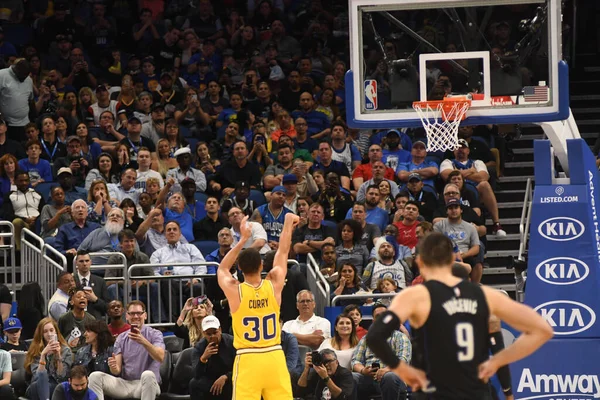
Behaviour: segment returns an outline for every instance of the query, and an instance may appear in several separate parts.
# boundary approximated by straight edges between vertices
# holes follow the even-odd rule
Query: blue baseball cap
[[[4,331],[16,330],[17,329],[22,329],[22,325],[20,320],[18,318],[14,317],[10,317],[4,321],[3,326]]]
[[[286,194],[287,194],[287,191],[284,186],[278,185],[280,186],[276,186],[272,189],[272,193],[275,193],[280,192]]]
[[[284,184],[293,183],[298,183],[298,178],[293,174],[285,174],[282,179],[282,183]]]

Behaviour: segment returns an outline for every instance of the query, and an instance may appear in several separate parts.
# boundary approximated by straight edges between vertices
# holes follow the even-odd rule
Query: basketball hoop
[[[446,98],[440,101],[418,101],[413,103],[413,107],[419,116],[421,120],[427,136],[427,151],[430,152],[452,150],[458,148],[458,129],[461,122],[465,119],[467,111],[471,104],[471,100],[467,96]]]

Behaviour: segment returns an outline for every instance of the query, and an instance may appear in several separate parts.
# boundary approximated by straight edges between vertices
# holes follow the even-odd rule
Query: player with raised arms
[[[414,390],[421,390],[428,394],[427,399],[492,399],[487,382],[500,367],[524,358],[534,352],[553,336],[552,328],[532,309],[514,301],[497,290],[469,282],[452,275],[452,266],[454,262],[453,243],[448,237],[440,233],[432,233],[421,242],[418,253],[420,269],[426,283],[405,289],[395,296],[388,310],[376,320],[367,335],[367,343],[376,356]],[[415,331],[415,336],[420,338],[413,351],[423,355],[423,371],[400,361],[385,340],[407,319]],[[489,358],[488,325],[490,314],[495,315],[522,333],[514,343]]]
[[[234,346],[237,350],[233,368],[233,400],[261,400],[261,395],[264,400],[292,400],[291,380],[286,364],[286,360],[281,345],[281,330],[279,322],[281,295],[287,272],[288,254],[290,249],[293,229],[299,223],[299,217],[289,212],[285,217],[283,229],[280,238],[278,250],[274,258],[273,267],[263,281],[261,277],[263,265],[260,253],[255,249],[249,248],[241,250],[251,237],[251,228],[248,223],[248,216],[243,219],[240,226],[240,240],[227,254],[219,266],[217,273],[218,282],[227,298],[231,312],[234,341]],[[240,283],[232,275],[230,271],[236,260],[244,276],[244,282]]]

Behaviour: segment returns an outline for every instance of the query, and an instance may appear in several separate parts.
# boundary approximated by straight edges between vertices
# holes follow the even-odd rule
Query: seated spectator
[[[405,396],[407,387],[405,383],[384,364],[381,360],[377,358],[369,348],[367,348],[366,337],[363,337],[359,342],[352,356],[352,367],[354,380],[357,386],[358,398],[367,398],[372,395],[377,394],[381,395],[382,400],[395,400],[400,397]],[[410,364],[412,356],[412,348],[410,340],[405,334],[399,331],[394,331],[388,342],[397,357],[401,359],[404,363]],[[372,315],[374,320],[387,309],[381,303],[376,303],[372,309]]]
[[[233,368],[236,351],[233,345],[233,336],[226,333],[222,333],[220,322],[215,316],[208,316],[202,320],[202,327],[203,337],[194,347],[192,358],[192,367],[195,371],[195,375],[189,384],[189,390],[192,399],[197,400],[208,398],[223,400],[229,400],[232,396],[232,378]]]
[[[331,283],[337,282],[338,276],[338,272],[336,246],[331,243],[324,243],[321,248],[321,256],[320,271],[323,276]]]
[[[383,209],[389,213],[390,215],[393,207],[393,201],[394,197],[392,195],[391,190],[392,192],[391,182],[385,181],[379,182],[380,196],[380,202],[378,207]]]
[[[350,263],[342,263],[337,270],[337,274],[336,288],[331,295],[333,297],[340,295],[352,295],[362,291],[366,293],[368,291],[361,281],[360,275],[356,266]],[[335,303],[339,306],[345,306],[351,304],[356,304],[360,305],[364,303],[366,299],[345,299]]]
[[[445,159],[440,166],[440,176],[445,182],[448,181],[449,175],[453,170],[460,170],[462,176],[467,182],[471,182],[477,189],[483,204],[490,213],[494,225],[493,229],[493,233],[498,236],[506,236],[506,232],[502,228],[499,222],[499,215],[496,197],[492,188],[488,181],[490,177],[486,165],[480,160],[473,160],[469,158],[470,153],[468,141],[459,138],[459,147],[454,152],[454,160]]]
[[[12,362],[10,354],[6,350],[0,349],[0,398],[8,400],[16,399],[15,398],[12,386],[10,384],[12,373]]]
[[[84,335],[85,331],[85,324],[96,319],[91,314],[86,311],[87,307],[87,300],[85,291],[80,288],[75,288],[70,293],[69,305],[70,311],[69,311],[61,316],[58,322],[59,330],[71,348],[74,352],[82,346],[84,345],[85,341]]]
[[[136,238],[141,250],[146,254],[151,254],[157,249],[167,245],[167,240],[165,234],[164,216],[160,208],[155,208],[150,213],[135,233]],[[180,241],[183,243],[188,243],[185,237],[181,236]]]
[[[152,157],[156,157],[156,150],[154,142],[150,139],[144,136],[141,136],[142,127],[142,123],[140,119],[134,115],[128,118],[126,125],[127,132],[127,136],[118,142],[125,145],[128,149],[129,160],[138,164],[139,167],[139,162],[138,158],[140,150],[143,148],[149,151]]]
[[[158,180],[160,187],[164,186],[164,182],[162,177],[160,173],[151,169],[152,160],[153,155],[147,147],[140,147],[137,153],[138,168],[137,173],[137,177],[135,185],[136,188],[145,191],[146,187],[146,183],[149,178],[154,178]]]
[[[382,147],[378,144],[372,144],[369,148],[367,155],[369,162],[364,164],[360,164],[354,171],[352,177],[353,188],[358,191],[363,184],[374,178],[373,169],[376,162],[382,162],[383,165],[381,177],[388,181],[394,181],[395,177],[395,169],[391,168],[382,161]]]
[[[151,195],[146,192],[140,193],[139,203],[136,207],[139,218],[145,219],[146,217],[154,207],[154,202]],[[153,178],[148,178],[151,179]]]
[[[305,119],[301,117],[297,117],[294,124],[297,134],[295,139],[293,140],[295,148],[299,150],[305,150],[315,159],[319,148],[319,143],[315,139],[308,137],[308,125]],[[294,71],[291,72],[293,75]]]
[[[366,222],[376,225],[382,232],[388,222],[389,216],[387,211],[379,207],[380,199],[380,191],[378,185],[373,184],[366,188],[365,202],[359,202],[360,204],[364,204],[366,214],[365,219]],[[353,209],[351,208],[347,210],[346,218],[351,218]]]
[[[14,226],[14,239],[16,251],[20,251],[21,247],[21,232],[23,228],[34,230],[34,224],[40,215],[45,202],[41,194],[34,189],[29,188],[29,175],[25,172],[17,172],[15,178],[16,191],[12,191],[5,195],[2,207],[2,213],[3,219],[11,222]]]
[[[444,187],[442,199],[444,202],[443,206],[438,207],[433,215],[433,222],[434,224],[446,218],[447,217],[446,204],[444,203],[452,199],[457,199],[461,202],[462,216],[462,220],[472,224],[477,230],[480,240],[480,246],[485,243],[487,232],[487,228],[482,220],[483,218],[479,215],[475,209],[466,204],[461,192],[458,186],[452,183],[449,183]]]
[[[324,244],[329,243],[335,246],[336,230],[332,227],[323,225],[324,210],[322,205],[318,203],[313,203],[309,209],[308,223],[295,229],[292,240],[294,253],[299,256],[299,261],[306,264],[306,255],[310,253],[318,263],[321,259],[321,251]]]
[[[279,141],[278,148],[281,148],[283,146],[290,146],[291,151],[293,156],[293,161],[298,159],[304,163],[308,167],[312,167],[314,160],[311,153],[308,150],[300,148],[295,148],[294,142],[290,136],[286,135],[282,135]]]
[[[465,180],[461,174],[460,170],[453,170],[448,176],[448,181],[453,184],[456,185],[459,192],[461,203],[464,206],[470,207],[478,216],[481,216],[481,211],[480,204],[479,200],[473,190],[468,189],[465,184]],[[440,199],[444,207],[445,209],[445,203],[444,199]]]
[[[251,216],[257,207],[255,200],[249,199],[250,191],[250,187],[248,182],[244,181],[238,181],[235,185],[235,189],[232,195],[228,198],[224,200],[221,209],[221,213],[224,218],[228,219],[229,210],[233,207],[239,208],[245,216]]]
[[[7,126],[6,122],[4,118],[0,118],[0,157],[6,154],[10,154],[14,155],[18,160],[26,158],[25,150],[22,145],[19,141],[7,138]],[[6,43],[3,39],[3,45],[6,45],[7,41]]]
[[[398,286],[402,288],[406,288],[406,279],[405,266],[399,258],[398,245],[393,237],[387,236],[378,239],[375,246],[377,256],[375,261],[368,264],[363,272],[362,279],[363,283],[368,289],[373,290],[377,287],[377,282],[387,276],[391,277],[396,281]]]
[[[361,164],[364,165],[371,165],[370,178],[363,181],[360,186],[356,187],[357,192],[356,197],[357,201],[364,201],[366,196],[366,192],[369,187],[373,185],[379,186],[384,181],[390,185],[390,192],[392,196],[396,196],[399,192],[398,185],[394,181],[394,174],[391,174],[392,178],[388,178],[389,174],[386,172],[391,169],[386,167],[381,160],[376,160],[369,164]],[[361,181],[358,178],[354,181]],[[374,147],[379,145],[373,145]]]
[[[195,241],[217,241],[219,232],[229,224],[221,216],[218,198],[213,196],[209,196],[206,201],[204,208],[206,213],[205,217],[194,223],[193,229]]]
[[[286,365],[292,381],[292,387],[296,386],[297,379],[298,379],[302,372],[303,368],[302,360],[299,357],[299,348],[297,340],[293,334],[288,333],[284,331],[281,331],[281,343],[282,349],[285,355],[286,361]],[[280,317],[280,324],[284,323],[282,322]]]
[[[181,191],[181,183],[187,178],[191,179],[195,182],[197,192],[202,192],[206,191],[207,184],[205,174],[200,170],[192,167],[192,162],[191,149],[188,147],[183,147],[176,151],[174,154],[178,164],[177,168],[170,169],[167,173],[167,180],[171,177],[175,179],[176,184],[172,187],[174,191]]]
[[[128,168],[122,173],[120,183],[118,184],[108,184],[109,193],[111,198],[115,200],[118,205],[124,198],[129,198],[137,204],[139,199],[139,195],[141,192],[141,190],[135,188],[135,184],[137,177],[137,171],[132,168]]]
[[[28,172],[32,187],[36,187],[39,183],[46,182],[51,182],[54,180],[51,166],[49,161],[40,158],[41,152],[41,143],[37,140],[29,140],[26,145],[27,153],[27,158],[23,158],[19,159],[18,164],[19,169]]]
[[[301,394],[310,393],[317,393],[321,398],[336,399],[351,399],[354,392],[354,383],[352,371],[340,365],[335,351],[331,349],[324,349],[319,352],[321,360],[318,364],[313,364],[312,352],[307,353],[305,357],[305,365],[303,373],[298,380],[298,384]]]
[[[337,174],[339,182],[341,182],[341,186],[346,190],[350,190],[350,174],[345,164],[332,158],[332,154],[333,152],[331,144],[327,142],[320,142],[318,149],[318,158],[313,167],[313,171],[322,170],[325,177],[332,172]]]
[[[252,237],[245,243],[244,248],[256,248],[261,254],[265,254],[271,250],[267,242],[267,233],[260,223],[249,221],[248,223],[251,225]],[[230,225],[234,240],[232,245],[235,246],[240,239],[241,238],[240,227],[241,222],[244,217],[242,210],[236,207],[232,207],[228,213]]]
[[[185,304],[176,322],[176,325],[173,330],[175,335],[184,341],[182,348],[186,349],[190,347],[194,347],[204,336],[202,328],[202,322],[207,315],[212,315],[212,304],[206,296],[198,296],[196,297],[187,299]]]
[[[56,133],[56,126],[55,119],[51,116],[48,115],[43,117],[41,122],[42,128],[42,137],[40,140],[42,151],[40,157],[52,163],[59,158],[67,155],[66,145],[58,140]]]
[[[70,272],[62,271],[57,277],[57,289],[51,298],[48,303],[48,315],[56,321],[58,321],[62,315],[68,311],[69,297],[69,292],[75,288],[75,281],[73,276]]]
[[[93,320],[85,322],[83,336],[85,340],[76,353],[74,359],[74,366],[80,365],[85,367],[88,375],[95,371],[110,373],[110,369],[108,363],[108,358],[112,356],[113,352],[114,337],[109,330],[105,321],[101,320]]]
[[[417,219],[419,215],[419,204],[414,201],[408,201],[406,204],[402,213],[403,219],[398,221],[394,217],[394,224],[398,229],[398,233],[397,240],[398,244],[405,246],[411,249],[411,252],[416,246],[417,241],[416,232],[416,228],[419,223]]]
[[[106,309],[108,301],[110,300],[105,280],[99,276],[91,274],[90,270],[92,265],[91,258],[87,252],[83,251],[78,251],[75,260],[75,270],[74,277],[76,285],[83,288],[88,303],[86,309],[95,319],[103,319],[106,315]]]
[[[315,110],[315,102],[311,93],[305,91],[300,96],[299,109],[292,113],[292,118],[295,120],[299,118],[302,118],[308,122],[308,130],[307,132],[309,137],[315,139],[320,139],[331,132],[330,123],[329,119],[326,114]]]
[[[11,191],[16,189],[15,182],[16,175],[18,167],[18,160],[11,154],[6,154],[0,158],[0,194],[2,197],[0,201],[0,205],[2,204],[6,195]]]
[[[168,140],[166,138],[162,138],[157,141],[157,158],[153,160],[151,166],[152,170],[156,171],[160,174],[162,178],[166,178],[166,175],[169,170],[173,168],[177,168],[178,164],[176,159],[172,157],[172,155]]]
[[[86,369],[82,366],[74,366],[70,371],[68,382],[63,382],[59,385],[56,386],[52,396],[52,400],[69,400],[81,396],[82,399],[91,399],[96,398],[96,394],[88,387],[88,378]]]
[[[410,162],[399,163],[396,173],[401,183],[407,183],[411,173],[417,173],[421,176],[423,183],[432,187],[435,187],[435,179],[439,172],[437,164],[433,161],[426,161],[425,159],[427,155],[426,148],[426,143],[420,139],[413,143],[411,151],[412,161]]]
[[[297,307],[300,315],[294,320],[287,321],[281,329],[287,332],[294,334],[300,345],[304,345],[316,349],[320,346],[323,341],[331,337],[330,330],[330,322],[326,319],[318,316],[314,314],[315,304],[314,295],[308,290],[303,290],[297,293]]]
[[[50,192],[52,201],[51,204],[47,204],[42,208],[41,217],[40,215],[41,229],[40,236],[45,239],[55,238],[59,227],[72,221],[71,212],[71,207],[66,205],[65,204],[65,194],[63,190],[60,186],[53,186]]]
[[[109,153],[103,152],[98,157],[96,160],[96,166],[87,173],[85,184],[85,189],[89,190],[93,182],[97,180],[101,180],[108,184],[115,184],[119,183],[119,175],[116,171],[117,169],[112,156]]]
[[[296,213],[298,205],[297,204],[300,197],[304,197],[308,195],[314,195],[318,192],[318,188],[312,176],[308,172],[308,167],[301,159],[295,159],[291,174],[287,174],[283,177],[282,182],[287,192],[285,206]]]
[[[352,206],[352,199],[350,194],[342,192],[341,189],[339,176],[333,172],[328,172],[325,178],[325,190],[318,195],[316,202],[323,206],[325,219],[337,223],[346,218],[346,213]]]
[[[78,248],[84,240],[88,237],[90,233],[101,226],[94,222],[88,220],[88,207],[85,201],[80,199],[75,201],[71,206],[71,213],[73,221],[60,226],[56,235],[54,242],[55,249],[63,254],[67,257],[68,269],[72,271],[72,264]]]
[[[339,365],[351,371],[351,361],[353,353],[359,341],[358,337],[356,335],[356,327],[351,317],[345,314],[341,314],[336,317],[334,324],[334,333],[332,337],[323,341],[318,350],[321,351],[327,349],[333,350],[335,352]]]
[[[209,254],[205,257],[206,261],[215,262],[220,263],[224,257],[232,247],[233,240],[233,236],[232,232],[230,228],[225,227],[218,231],[217,237],[217,241],[220,247]]]
[[[206,216],[205,207],[205,203],[200,200],[196,200],[195,196],[197,187],[195,181],[191,178],[187,177],[182,181],[180,183],[181,189],[181,193],[185,201],[185,212],[189,214],[192,218],[193,223],[197,222]]]
[[[286,214],[290,213],[292,211],[284,207],[286,192],[285,186],[276,186],[273,189],[268,203],[258,207],[254,212],[252,216],[253,221],[262,225],[267,233],[268,244],[271,250],[277,250],[282,229]]]
[[[161,332],[144,324],[146,317],[146,309],[142,302],[134,300],[127,304],[127,319],[131,326],[131,330],[121,333],[115,341],[113,356],[108,358],[108,363],[110,374],[98,371],[93,372],[89,378],[89,387],[102,399],[105,395],[117,399],[135,398],[140,399],[153,399],[159,395],[161,379],[160,372],[160,366],[165,356],[165,346]]]
[[[124,211],[125,217],[125,221],[124,228],[132,230],[134,233],[139,227],[139,226],[143,221],[143,219],[139,217],[137,210],[136,204],[130,198],[126,198],[120,203],[119,207]]]
[[[400,289],[397,284],[395,280],[390,277],[383,277],[385,278],[378,280],[376,288],[372,293],[382,293],[386,294],[399,292]],[[381,298],[377,301],[387,307],[391,304],[392,298]]]
[[[28,282],[23,285],[21,289],[21,295],[18,306],[17,315],[21,322],[23,327],[21,335],[21,339],[25,340],[32,339],[37,325],[47,312],[45,305],[45,300],[42,294],[41,287],[38,282]]]
[[[233,192],[237,182],[242,181],[248,182],[250,189],[257,189],[260,185],[260,179],[261,175],[258,165],[248,162],[248,150],[247,145],[244,141],[238,140],[233,145],[233,158],[223,163],[222,166],[212,178],[209,184],[209,186],[214,193],[219,193],[223,196],[229,196]]]
[[[338,224],[338,246],[336,247],[337,263],[337,267],[341,268],[342,265],[349,264],[354,265],[357,271],[357,275],[361,275],[364,267],[369,263],[369,252],[365,245],[360,244],[362,237],[362,228],[358,222],[351,219],[347,219]]]
[[[62,168],[67,167],[71,170],[73,177],[73,185],[80,187],[84,187],[85,183],[86,174],[92,167],[86,158],[82,156],[81,146],[81,142],[78,136],[73,135],[67,138],[67,156],[58,158],[53,164],[53,169],[55,173]]]
[[[372,223],[368,223],[366,220],[367,213],[366,212],[366,204],[359,202],[355,202],[352,208],[352,220],[358,222],[362,228],[362,235],[360,240],[360,244],[366,246],[369,251],[373,250],[374,244],[376,239],[381,236],[381,230],[377,225]]]
[[[435,195],[431,192],[423,190],[423,181],[421,177],[418,173],[410,173],[408,180],[407,187],[409,195],[409,199],[416,202],[419,207],[419,215],[423,216],[425,220],[431,222],[433,214],[437,206],[437,200]]]
[[[108,328],[114,339],[122,333],[127,331],[131,329],[131,325],[123,320],[123,316],[124,308],[122,302],[118,300],[112,300],[108,305],[108,313],[109,321]]]
[[[102,253],[111,253],[117,251],[119,247],[118,238],[118,233],[124,229],[124,212],[119,208],[114,208],[108,213],[107,222],[104,227],[99,227],[90,233],[88,235],[80,245],[77,250],[83,250],[89,253],[99,252]],[[106,265],[108,260],[109,255],[105,255],[101,256],[94,256],[92,260],[93,264],[102,265]]]
[[[367,333],[367,329],[366,329],[360,325],[362,321],[362,313],[359,305],[352,304],[344,307],[342,314],[348,315],[352,320],[356,330],[356,335],[359,340],[363,338]]]
[[[10,317],[5,320],[3,329],[6,336],[6,341],[0,345],[0,349],[10,352],[26,352],[29,346],[25,341],[21,339],[22,327],[21,321],[15,317]]]
[[[56,386],[65,381],[69,375],[71,366],[73,361],[71,350],[59,330],[56,321],[49,317],[41,320],[37,327],[31,344],[26,356],[24,365],[26,372],[32,376],[31,383],[26,391],[26,397],[31,400],[47,400],[54,391]]]
[[[385,142],[386,148],[382,152],[382,160],[387,167],[392,169],[395,172],[400,164],[411,162],[411,154],[410,149],[403,149],[401,143],[400,132],[396,129],[390,129],[387,133]]]
[[[156,209],[164,208],[164,218],[165,222],[175,221],[180,226],[182,234],[188,242],[194,242],[193,229],[193,220],[192,215],[185,210],[186,203],[182,194],[178,192],[173,193],[165,204],[166,199],[169,192],[175,184],[174,178],[169,178],[159,195],[156,204]]]
[[[278,163],[270,165],[267,167],[263,176],[263,188],[266,190],[272,190],[274,187],[283,185],[283,176],[292,172],[293,166],[293,150],[291,146],[286,144],[282,144],[278,147],[277,156]]]
[[[82,187],[75,186],[73,176],[71,169],[67,167],[62,167],[57,172],[57,180],[60,186],[65,192],[65,204],[70,205],[74,202],[79,199],[84,200],[87,198],[87,191]]]

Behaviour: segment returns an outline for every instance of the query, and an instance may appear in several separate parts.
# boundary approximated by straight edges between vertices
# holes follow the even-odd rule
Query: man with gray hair
[[[91,232],[83,241],[77,250],[85,250],[90,253],[97,252],[104,252],[108,253],[121,251],[118,238],[118,234],[122,231],[124,227],[125,215],[122,209],[114,207],[108,214],[106,223],[104,227],[100,227]],[[107,265],[109,256],[106,256],[94,256],[92,261],[94,265]]]
[[[304,345],[312,348],[317,349],[324,340],[331,337],[331,323],[326,319],[315,315],[314,310],[316,306],[314,294],[309,290],[301,290],[296,297],[296,305],[300,315],[294,320],[287,321],[283,326],[282,330],[292,334],[296,337],[299,345]]]
[[[354,379],[351,371],[339,365],[335,351],[331,349],[324,349],[319,352],[319,357],[314,359],[311,352],[308,352],[305,357],[305,366],[303,372],[298,381],[299,395],[305,395],[309,393],[316,393],[319,399],[330,399],[347,400],[352,398],[354,387]]]

